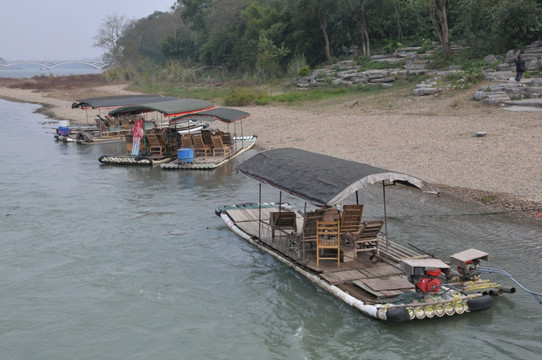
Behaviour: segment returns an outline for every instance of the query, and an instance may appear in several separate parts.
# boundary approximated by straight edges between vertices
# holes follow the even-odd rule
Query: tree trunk
[[[370,42],[369,35],[368,33],[366,20],[365,11],[366,0],[360,0],[361,4],[360,24],[361,26],[361,34],[362,50],[363,56],[371,57]]]
[[[329,65],[333,65],[333,62],[331,57],[330,46],[329,40],[327,32],[327,21],[326,19],[325,24],[321,24],[322,29],[324,37],[325,42],[325,46],[326,56],[328,60],[329,64]]]
[[[328,38],[327,27],[327,23],[328,25],[327,19],[326,12],[324,8],[325,5],[321,2],[323,1],[318,1],[318,3],[317,7],[319,23],[322,30],[325,43],[325,50],[327,59],[329,63],[329,65],[333,65],[333,62],[331,57],[329,37]]]
[[[452,57],[452,52],[451,48],[449,44],[449,31],[447,22],[446,9],[446,0],[432,0],[430,7],[430,15],[433,26],[438,36],[446,58]]]

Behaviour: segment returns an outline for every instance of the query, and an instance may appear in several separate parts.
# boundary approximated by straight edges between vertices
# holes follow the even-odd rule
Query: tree
[[[538,0],[460,0],[457,4],[457,10],[460,15],[452,28],[454,34],[466,40],[470,48],[481,54],[505,52],[508,50],[521,48],[526,44],[540,39],[540,32],[542,28],[542,1]]]
[[[335,4],[335,0],[331,1],[321,0],[315,0],[314,4],[316,8],[317,15],[324,39],[326,57],[330,66],[333,62],[331,56],[330,42],[327,30],[328,24],[328,13],[330,12],[330,8]]]
[[[369,35],[366,12],[367,4],[373,2],[370,0],[359,0],[359,23],[361,34],[361,43],[362,55],[367,57],[371,56],[370,38]]]
[[[429,5],[430,7],[430,15],[433,26],[441,43],[442,48],[446,58],[452,57],[452,51],[449,42],[449,31],[446,12],[446,0],[431,0]]]
[[[521,47],[524,43],[540,40],[540,32],[542,28],[542,23],[541,19],[542,13],[542,1],[538,0],[501,0],[498,5],[494,10],[494,15],[493,28],[494,32],[498,34],[501,44],[507,47],[502,50]]]
[[[208,16],[216,3],[221,1],[217,0],[177,0],[177,4],[178,8],[182,10],[182,18],[185,23],[189,23],[196,32],[200,32],[200,34],[205,35],[208,33],[209,25]]]
[[[110,61],[114,64],[118,64],[122,63],[122,59],[123,47],[120,42],[126,29],[131,25],[132,21],[128,20],[124,15],[107,15],[99,28],[98,33],[95,37],[94,46],[105,50],[103,57],[105,61]]]
[[[366,9],[366,0],[360,0],[361,9],[360,16],[361,36],[361,40],[363,55],[368,57],[371,56],[370,43],[369,34],[367,29],[366,14],[365,15]]]
[[[161,51],[164,57],[168,59],[184,60],[189,62],[197,60],[197,53],[193,39],[188,36],[186,32],[179,31],[175,31],[173,35],[168,35],[166,39],[162,41],[161,45]]]

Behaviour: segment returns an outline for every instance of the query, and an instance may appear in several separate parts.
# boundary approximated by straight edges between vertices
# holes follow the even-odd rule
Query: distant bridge
[[[42,61],[36,60],[38,61],[8,61],[0,62],[0,67],[4,67],[6,68],[15,65],[25,64],[41,66],[41,70],[51,70],[57,67],[68,64],[78,64],[87,65],[90,67],[100,70],[107,68],[111,64],[103,61],[81,60],[52,60]]]

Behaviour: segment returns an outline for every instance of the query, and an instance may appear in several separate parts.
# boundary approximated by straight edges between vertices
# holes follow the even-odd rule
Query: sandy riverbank
[[[410,89],[372,94],[360,94],[340,101],[331,100],[305,106],[256,106],[242,108],[253,115],[243,125],[244,134],[257,134],[259,148],[295,147],[357,161],[411,174],[438,185],[443,190],[464,198],[479,201],[498,210],[513,211],[530,209],[522,213],[533,218],[542,208],[542,112],[511,112],[499,107],[488,106],[472,100],[472,95],[481,85],[474,89],[452,92],[433,97],[416,97]],[[87,115],[84,111],[71,109],[71,104],[75,99],[131,93],[122,85],[54,85],[43,87],[27,85],[20,88],[22,80],[0,81],[0,98],[48,105],[47,111],[53,118],[70,120],[76,123],[86,123]],[[480,131],[488,132],[485,137],[473,136]]]

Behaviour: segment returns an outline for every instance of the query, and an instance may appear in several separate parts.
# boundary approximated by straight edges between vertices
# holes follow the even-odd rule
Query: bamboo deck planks
[[[320,267],[316,267],[316,257],[314,251],[305,252],[305,260],[298,259],[296,254],[290,246],[286,232],[281,236],[276,235],[273,242],[269,221],[271,212],[277,212],[277,207],[260,207],[251,207],[227,210],[229,216],[240,229],[274,249],[292,259],[296,259],[299,264],[317,272],[321,278],[333,285],[348,289],[366,301],[372,301],[385,298],[391,298],[401,294],[411,292],[415,290],[414,286],[408,281],[404,273],[398,268],[396,262],[403,258],[427,257],[422,256],[409,249],[390,241],[387,251],[384,244],[381,248],[381,253],[384,261],[373,263],[370,259],[370,253],[362,253],[354,260],[341,261],[340,267],[337,267],[336,262],[321,261]],[[298,213],[298,228],[302,228],[303,217]]]

